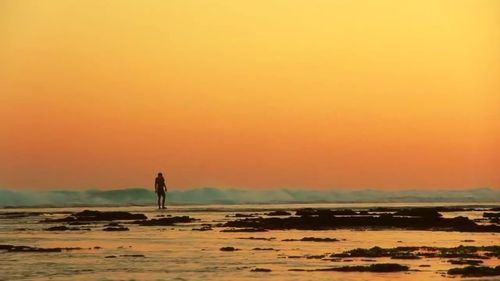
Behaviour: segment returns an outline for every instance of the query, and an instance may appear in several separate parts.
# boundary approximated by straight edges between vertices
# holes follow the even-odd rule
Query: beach
[[[0,245],[27,246],[32,248],[0,248],[0,280],[253,280],[262,278],[272,280],[449,280],[448,269],[468,266],[452,264],[452,261],[479,260],[479,265],[492,267],[500,265],[498,253],[484,256],[482,248],[478,248],[479,258],[456,257],[450,258],[429,255],[419,256],[423,252],[420,248],[416,257],[383,256],[379,257],[346,256],[345,253],[357,248],[369,249],[375,247],[386,249],[401,247],[455,248],[461,245],[475,247],[500,246],[500,238],[497,230],[469,232],[445,229],[435,230],[412,229],[395,227],[329,227],[325,229],[281,229],[230,227],[231,222],[261,219],[272,219],[278,222],[291,217],[299,218],[297,210],[330,210],[337,218],[345,216],[338,212],[354,211],[356,216],[380,216],[382,210],[396,212],[403,209],[428,208],[440,206],[442,218],[466,217],[480,225],[496,225],[483,216],[495,207],[494,203],[469,204],[449,203],[347,203],[343,204],[275,204],[253,205],[183,205],[169,206],[167,210],[156,210],[153,206],[42,208],[9,208],[0,210]],[[96,214],[101,215],[110,212],[124,212],[136,215],[143,214],[147,219],[116,220],[112,219],[94,221],[88,217],[71,217],[84,209],[97,210]],[[408,267],[394,272],[342,272],[328,269],[390,263]]]

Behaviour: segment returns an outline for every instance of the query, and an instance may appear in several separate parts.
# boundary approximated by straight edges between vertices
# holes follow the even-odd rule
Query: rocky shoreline
[[[248,229],[275,230],[285,230],[289,229],[306,230],[322,230],[366,228],[367,229],[387,229],[394,228],[406,230],[452,231],[469,232],[485,232],[500,233],[500,225],[494,223],[484,224],[480,224],[466,217],[460,216],[452,218],[444,218],[437,208],[403,208],[401,209],[389,209],[365,211],[357,211],[349,209],[340,210],[320,209],[305,209],[297,210],[294,215],[283,217],[266,217],[246,218],[229,221],[221,225],[224,227]],[[488,216],[492,216],[489,212]]]

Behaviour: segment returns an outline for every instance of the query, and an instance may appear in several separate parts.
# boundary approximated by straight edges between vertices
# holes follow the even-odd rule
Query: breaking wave
[[[257,190],[210,188],[196,188],[196,189],[168,191],[167,196],[169,203],[178,204],[257,204],[280,203],[329,203],[352,202],[500,202],[500,190],[495,190],[488,188],[480,188],[460,190],[436,191],[383,191],[370,189],[350,191],[329,190],[325,191],[298,189],[283,189]],[[153,191],[142,188],[131,188],[129,189],[104,190],[60,191],[29,191],[25,190],[17,191],[5,189],[0,189],[0,207],[43,206],[57,207],[70,206],[100,206],[133,205],[148,205],[153,204],[156,197]]]

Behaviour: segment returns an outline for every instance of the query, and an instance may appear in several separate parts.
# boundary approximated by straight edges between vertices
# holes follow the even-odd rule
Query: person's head
[[[163,176],[161,172],[159,174],[158,172],[158,177],[162,177]]]

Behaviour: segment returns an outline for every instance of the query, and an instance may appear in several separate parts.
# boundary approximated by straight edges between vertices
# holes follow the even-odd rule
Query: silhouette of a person
[[[158,198],[158,208],[161,209],[165,209],[165,198],[166,194],[165,194],[167,189],[166,186],[165,179],[162,174],[163,173],[158,173],[158,175],[155,180],[155,193],[157,194]]]

